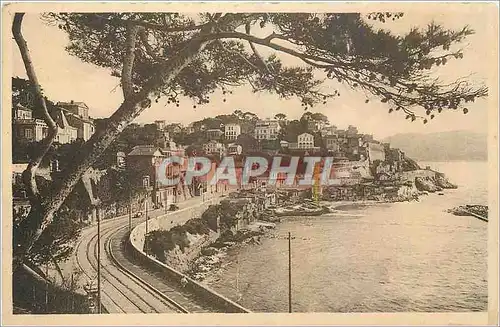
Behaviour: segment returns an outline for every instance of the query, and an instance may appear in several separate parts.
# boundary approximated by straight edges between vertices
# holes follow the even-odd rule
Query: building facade
[[[307,133],[303,133],[297,136],[297,147],[300,149],[310,149],[314,147],[314,136],[311,134]]]
[[[206,131],[207,137],[210,140],[220,140],[222,136],[225,133],[218,129],[209,129]]]
[[[167,156],[160,148],[149,145],[143,146],[135,146],[129,154],[127,155],[126,164],[127,169],[140,176],[142,176],[142,186],[147,190],[148,194],[147,196],[148,202],[157,208],[161,207],[165,207],[170,204],[177,202],[178,189],[178,185],[164,185],[158,175],[158,168]],[[179,177],[180,173],[180,165],[167,165],[165,174],[167,178],[172,178]]]
[[[234,124],[230,123],[232,124],[226,124],[224,127],[224,135],[227,140],[236,140],[237,138],[241,133],[241,126],[238,124]]]
[[[203,147],[204,151],[208,154],[212,154],[216,155],[221,156],[224,154],[225,150],[225,148],[223,144],[214,140],[213,140],[204,144]]]
[[[265,121],[260,121],[256,123],[254,134],[254,137],[258,140],[276,140],[278,137],[281,128],[280,124],[278,120],[263,120]]]
[[[227,154],[230,155],[237,155],[241,154],[243,150],[242,146],[238,144],[232,143],[227,146]]]
[[[67,102],[59,102],[55,105],[66,110],[65,114],[66,114],[69,124],[77,129],[77,137],[86,141],[95,133],[95,126],[93,120],[90,118],[88,113],[89,109],[87,105],[83,102],[77,102],[73,101]]]
[[[78,129],[70,125],[63,110],[58,110],[57,115],[56,113],[57,134],[54,141],[63,144],[72,143],[77,139],[78,135]]]
[[[340,148],[339,143],[339,141],[337,135],[328,135],[324,136],[324,141],[326,149],[331,152],[338,152]]]
[[[321,135],[325,137],[326,136],[331,136],[336,135],[337,129],[337,127],[333,125],[329,126],[327,126],[322,128],[320,132],[321,132]]]

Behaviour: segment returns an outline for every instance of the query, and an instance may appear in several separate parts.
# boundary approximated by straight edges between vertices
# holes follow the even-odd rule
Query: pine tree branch
[[[121,81],[124,97],[124,99],[128,99],[134,93],[133,86],[132,76],[133,68],[135,57],[135,51],[137,35],[139,31],[139,27],[136,25],[127,26],[125,46],[125,51],[123,59],[123,64],[121,77]]]
[[[99,14],[94,14],[97,18],[107,21],[111,23],[115,23],[124,26],[137,26],[142,27],[148,29],[155,30],[168,33],[173,32],[180,32],[199,31],[206,27],[210,25],[209,23],[205,24],[189,26],[179,27],[169,27],[166,23],[165,25],[150,23],[142,20],[124,19],[115,17],[109,18]]]
[[[249,41],[248,41],[251,48],[256,57],[257,57],[262,64],[265,69],[266,69],[268,73],[272,75],[272,73],[269,69],[268,65],[267,64],[263,58],[259,53],[256,48],[253,42]],[[251,35],[251,29],[250,22],[248,22],[245,24],[245,28],[246,34]],[[267,38],[264,40],[270,43],[270,41],[272,39],[267,39]]]
[[[233,51],[229,49],[225,46],[221,40],[216,40],[219,42],[217,42],[223,49],[229,53],[234,54],[238,56],[244,61],[251,67],[256,71],[259,71],[259,68],[249,61],[249,59],[245,57],[242,53],[235,51]]]

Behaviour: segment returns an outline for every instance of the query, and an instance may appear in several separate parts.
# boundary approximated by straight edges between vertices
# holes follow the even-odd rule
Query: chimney
[[[71,100],[70,103],[73,104],[74,104],[74,100]]]

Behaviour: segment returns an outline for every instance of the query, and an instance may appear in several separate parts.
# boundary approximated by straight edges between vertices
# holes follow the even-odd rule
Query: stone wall
[[[183,224],[190,219],[198,217],[212,204],[216,204],[220,201],[220,197],[219,198],[211,199],[197,205],[172,212],[155,218],[149,219],[148,224],[148,232],[155,230],[168,230],[174,226]],[[144,240],[146,225],[145,221],[133,229],[130,236],[130,240],[135,247],[142,250],[144,246]]]

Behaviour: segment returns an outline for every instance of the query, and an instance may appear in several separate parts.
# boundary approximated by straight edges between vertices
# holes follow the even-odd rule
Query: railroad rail
[[[101,297],[103,306],[109,313],[165,313],[169,312],[180,313],[187,313],[188,310],[171,298],[149,284],[141,278],[118,263],[115,252],[112,245],[113,236],[123,230],[123,223],[119,222],[109,223],[104,225],[101,231],[101,242],[105,243],[105,255],[101,256]],[[81,271],[90,279],[94,277],[97,270],[97,234],[90,231],[85,236],[81,238],[77,246],[76,262]]]

